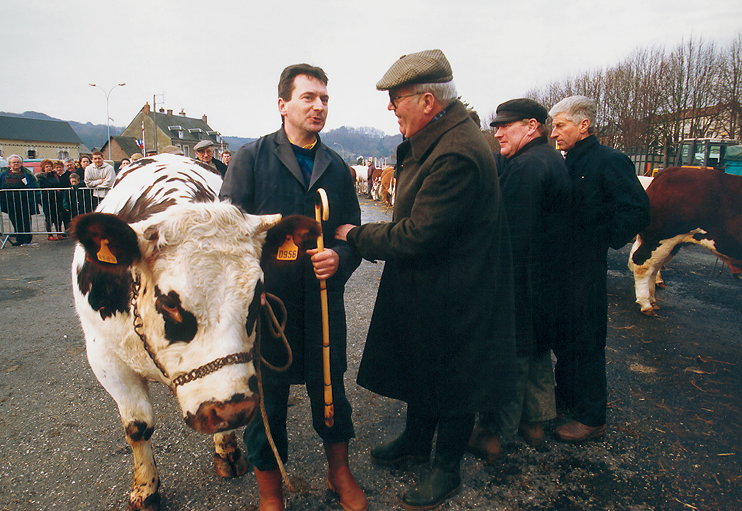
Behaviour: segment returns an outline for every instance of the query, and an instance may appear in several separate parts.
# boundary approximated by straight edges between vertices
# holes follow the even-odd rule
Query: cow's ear
[[[137,236],[134,230],[125,222],[115,215],[104,213],[90,213],[78,216],[73,220],[70,230],[72,236],[82,244],[86,252],[86,259],[102,267],[128,266],[141,257]]]
[[[254,234],[261,234],[266,232],[281,221],[283,215],[277,214],[271,215],[258,215],[261,221],[257,228],[255,229]]]
[[[316,221],[308,217],[301,215],[293,215],[283,218],[267,232],[264,250],[270,253],[276,252],[280,246],[286,242],[287,237],[291,236],[294,242],[300,249],[305,247],[307,241],[314,241],[319,237],[320,231],[320,226]]]

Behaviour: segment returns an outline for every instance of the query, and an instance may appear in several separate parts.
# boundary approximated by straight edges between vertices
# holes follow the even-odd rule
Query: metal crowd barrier
[[[10,237],[25,238],[30,235],[60,236],[64,235],[72,218],[80,214],[94,211],[99,199],[93,195],[93,189],[84,187],[79,188],[21,189],[0,189],[0,249],[4,248]]]

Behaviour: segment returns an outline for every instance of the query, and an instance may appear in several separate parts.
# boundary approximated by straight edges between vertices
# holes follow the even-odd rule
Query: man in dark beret
[[[570,324],[565,296],[569,289],[569,254],[565,240],[569,238],[571,184],[564,160],[560,153],[548,145],[547,109],[535,101],[521,97],[498,105],[496,118],[489,125],[496,128],[495,137],[500,145],[500,154],[503,158],[499,171],[499,180],[510,231],[513,259],[516,311],[516,328],[517,354],[514,367],[516,392],[496,413],[482,413],[469,443],[470,451],[490,462],[501,456],[500,437],[512,437],[517,431],[532,448],[540,445],[544,437],[543,422],[556,416],[554,380],[550,350],[555,342],[567,337]]]
[[[223,176],[226,174],[227,167],[223,162],[214,157],[214,143],[209,140],[203,140],[196,144],[194,148],[198,160],[216,170]]]
[[[389,109],[396,115],[404,140],[397,149],[397,193],[392,222],[339,226],[335,236],[349,242],[365,259],[386,261],[358,375],[358,384],[374,392],[407,403],[406,427],[399,438],[370,450],[373,463],[391,465],[404,461],[429,462],[434,432],[438,429],[432,470],[403,496],[403,505],[407,510],[431,509],[443,502],[461,488],[460,464],[474,425],[476,411],[497,409],[499,398],[509,395],[510,368],[514,353],[514,331],[512,269],[507,225],[499,189],[495,161],[487,141],[458,98],[449,61],[439,49],[407,55],[396,61],[377,84],[377,90],[389,90]]]

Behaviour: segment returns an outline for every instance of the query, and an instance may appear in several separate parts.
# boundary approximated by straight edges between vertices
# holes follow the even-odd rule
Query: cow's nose
[[[257,408],[258,400],[257,394],[248,397],[243,394],[238,394],[226,402],[210,401],[202,403],[195,414],[189,413],[185,416],[185,422],[193,429],[204,434],[213,434],[218,432],[237,428],[247,424],[251,421]]]

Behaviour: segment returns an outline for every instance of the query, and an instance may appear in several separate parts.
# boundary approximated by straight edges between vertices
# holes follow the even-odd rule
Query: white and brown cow
[[[268,229],[289,229],[273,237],[281,242],[287,233],[317,229],[306,217],[253,216],[228,203],[217,201],[222,177],[210,168],[188,158],[166,154],[135,161],[122,172],[96,212],[75,218],[72,231],[79,242],[72,265],[72,280],[77,310],[85,335],[89,362],[97,378],[117,403],[127,439],[133,451],[135,470],[129,509],[157,509],[159,478],[150,443],[154,425],[154,415],[147,381],[165,382],[177,397],[186,424],[200,432],[214,435],[216,450],[215,467],[219,476],[230,477],[244,474],[247,468],[235,441],[233,429],[248,423],[254,417],[258,404],[255,367],[252,363],[255,319],[259,315],[262,272],[261,256]]]
[[[644,314],[652,316],[658,308],[655,296],[655,278],[662,265],[668,262],[684,244],[692,243],[705,247],[728,264],[734,275],[739,276],[742,263],[742,177],[728,174],[712,169],[669,168],[660,172],[647,188],[651,209],[651,223],[638,236],[632,248],[628,267],[634,272],[636,300]]]

